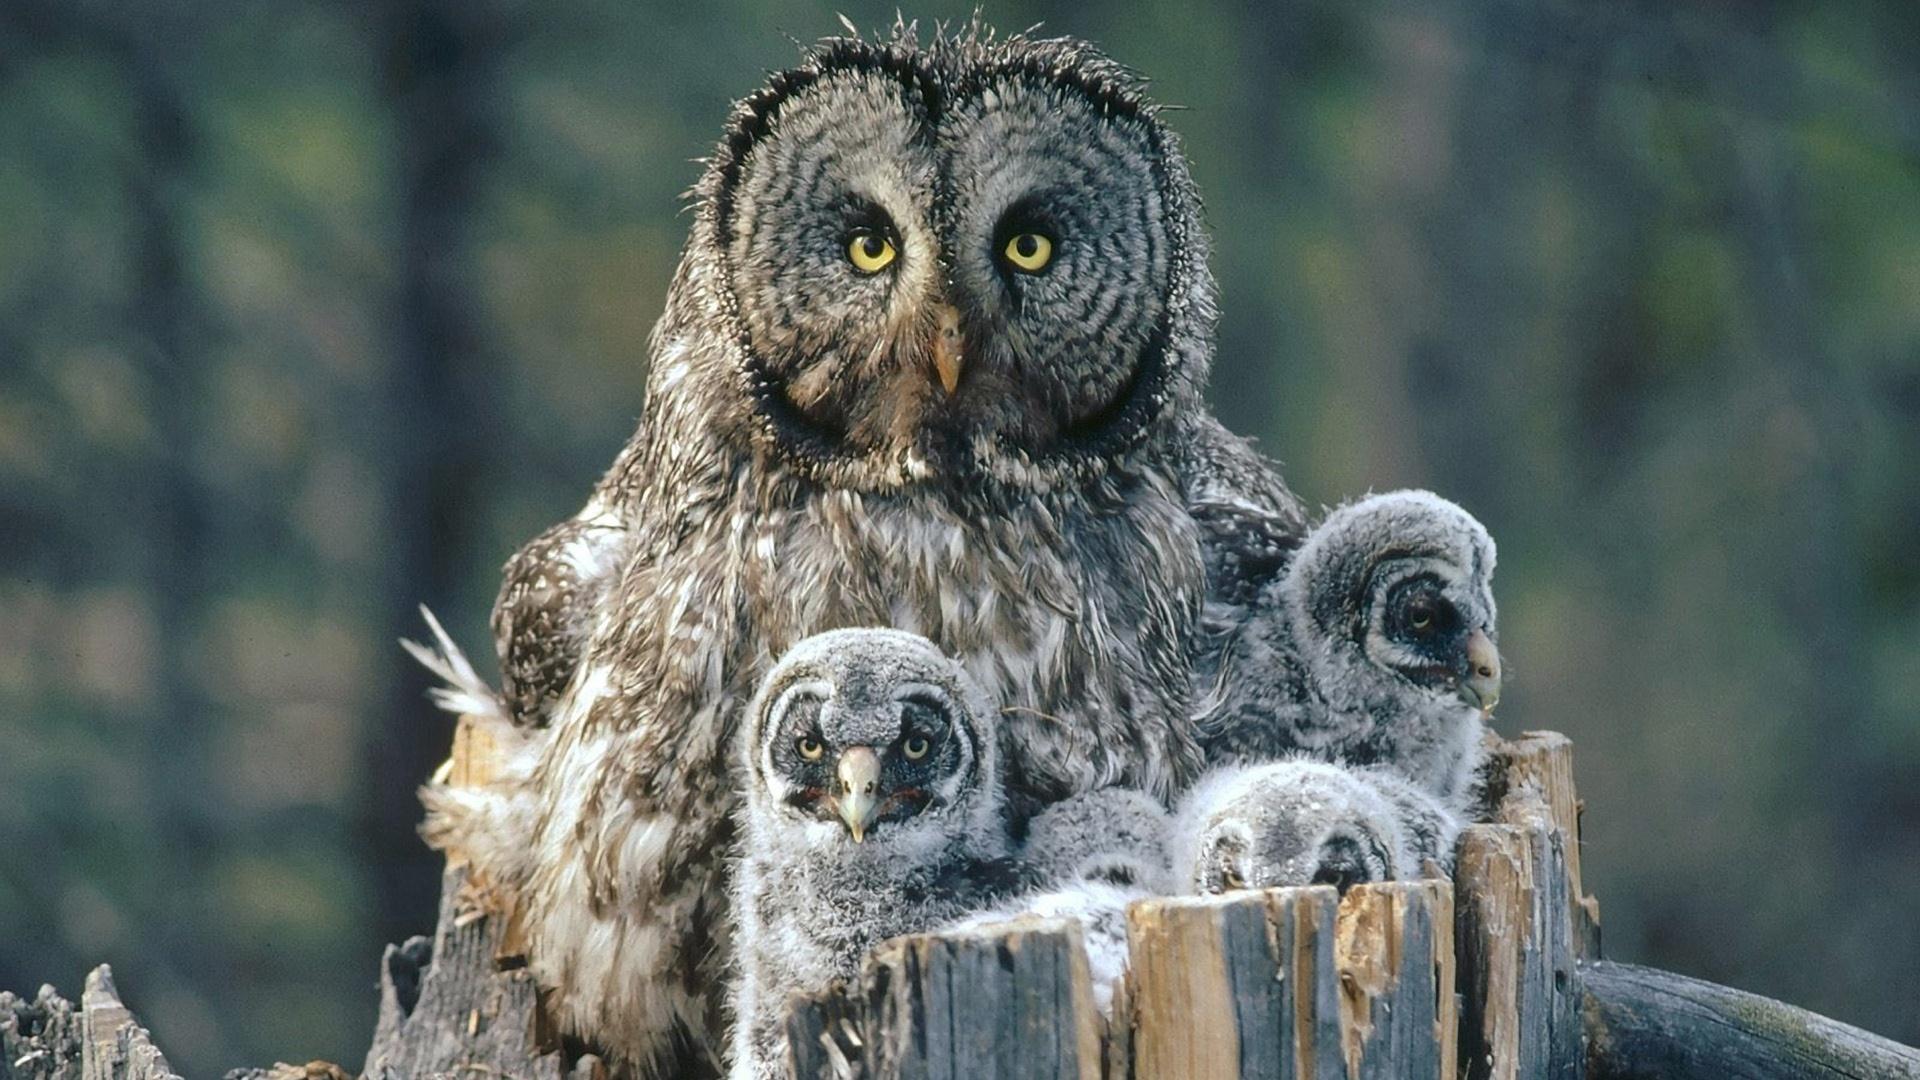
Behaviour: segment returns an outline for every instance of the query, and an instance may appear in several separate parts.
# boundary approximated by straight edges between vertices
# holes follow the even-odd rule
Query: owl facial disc
[[[824,49],[744,103],[702,192],[718,287],[762,443],[804,471],[867,491],[988,476],[1020,484],[1106,468],[1109,458],[1142,442],[1156,417],[1196,399],[1211,347],[1212,290],[1195,200],[1175,143],[1129,74],[1075,42],[979,42],[907,52],[849,38]]]
[[[839,629],[811,636],[790,649],[766,676],[750,708],[743,744],[749,777],[748,802],[769,826],[798,843],[844,857],[858,844],[861,858],[886,859],[998,813],[1003,800],[996,773],[996,712],[962,666],[922,636],[888,629]]]

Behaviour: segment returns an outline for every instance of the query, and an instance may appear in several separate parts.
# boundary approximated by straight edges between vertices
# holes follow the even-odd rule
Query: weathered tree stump
[[[1468,1080],[1518,1080],[1525,1077],[1576,1080],[1581,1074],[1581,1035],[1563,842],[1559,833],[1536,823],[1530,826],[1484,825],[1470,827],[1461,838],[1456,873],[1457,936],[1462,997],[1461,1073]]]
[[[1585,806],[1578,797],[1574,779],[1571,740],[1556,732],[1530,731],[1511,742],[1492,738],[1488,777],[1489,794],[1492,798],[1489,821],[1524,827],[1543,821],[1561,835],[1564,873],[1567,881],[1564,893],[1569,906],[1577,957],[1586,961],[1600,958],[1600,918],[1598,901],[1585,890],[1580,851],[1580,818]]]
[[[1101,1025],[1078,927],[1069,921],[1034,918],[951,935],[906,937],[883,944],[868,961],[858,985],[799,1000],[788,1018],[790,1062],[795,1077],[873,1080],[952,1080],[988,1076],[1019,1080],[1099,1080],[1102,1075]]]
[[[1578,858],[1578,802],[1573,786],[1570,742],[1555,733],[1528,733],[1513,743],[1491,738],[1487,783],[1491,823],[1467,827],[1459,840],[1454,878],[1462,1001],[1460,1067],[1465,1080],[1579,1080],[1583,1066],[1576,959],[1598,954],[1598,905],[1583,895]]]
[[[1130,911],[1131,971],[1128,978],[1133,1076],[1262,1080],[1382,1077],[1451,1077],[1457,1058],[1452,897],[1444,881],[1359,885],[1340,900],[1330,887],[1281,889],[1213,897],[1142,901]]]
[[[453,869],[444,877],[439,926],[433,939],[414,938],[400,946],[388,946],[381,961],[379,1018],[363,1072],[371,1080],[410,1080],[427,1077],[471,1078],[476,1075],[504,1075],[536,1080],[563,1080],[569,1068],[555,1040],[542,1041],[537,988],[525,968],[497,970],[494,959],[502,931],[498,919],[473,906],[464,870]]]
[[[101,965],[87,975],[78,1011],[48,986],[43,986],[31,1003],[8,993],[0,993],[0,1080],[179,1080],[145,1028],[140,1026],[120,999],[108,965]]]
[[[1129,911],[1130,972],[1125,981],[1130,1014],[1116,1013],[1115,1027],[1130,1030],[1132,1072],[1136,1076],[1186,1076],[1201,1080],[1232,1077],[1334,1078],[1342,1074],[1341,1000],[1335,960],[1337,895],[1330,886],[1140,902]]]
[[[80,1076],[83,1041],[79,1019],[70,1002],[58,995],[52,985],[43,985],[33,999],[28,1000],[9,992],[0,992],[0,1080],[76,1080]]]
[[[1074,923],[1033,918],[962,934],[901,938],[877,949],[857,983],[797,999],[788,1023],[795,1076],[843,1079],[998,1077],[1020,1080],[1358,1080],[1366,1078],[1597,1080],[1920,1077],[1920,1051],[1773,1000],[1660,971],[1599,961],[1598,909],[1581,878],[1570,743],[1554,733],[1530,733],[1511,743],[1491,738],[1483,812],[1489,820],[1463,831],[1454,879],[1355,886],[1343,899],[1325,887],[1140,901],[1129,913],[1131,971],[1114,989],[1111,1020],[1102,1021]],[[380,965],[380,1015],[363,1074],[373,1080],[607,1080],[598,1058],[572,1055],[548,1032],[511,912],[451,852],[435,934],[388,947]],[[125,1008],[104,965],[89,975],[78,1008],[44,986],[32,1001],[0,992],[0,1080],[177,1080],[164,1057]],[[437,782],[478,785],[497,775],[497,751],[480,726],[463,720]],[[350,1080],[336,1064],[316,1062],[230,1072],[227,1080]]]
[[[178,1080],[163,1055],[154,1045],[147,1030],[136,1022],[118,995],[109,966],[102,964],[89,973],[84,985],[82,1001],[83,1067],[81,1072],[82,1080]]]
[[[503,1076],[539,1080],[595,1076],[599,1063],[590,1056],[571,1063],[544,1021],[537,988],[525,966],[523,937],[502,898],[469,872],[460,853],[450,851],[434,938],[416,937],[385,950],[380,969],[380,1011],[363,1072],[369,1080]],[[459,786],[485,785],[500,773],[499,751],[484,725],[464,716],[457,726],[449,758],[432,780]]]

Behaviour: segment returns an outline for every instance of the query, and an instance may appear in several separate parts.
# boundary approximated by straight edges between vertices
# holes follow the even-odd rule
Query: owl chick
[[[1114,787],[1087,792],[1049,806],[1029,820],[1027,836],[1018,856],[1027,877],[1043,883],[1038,891],[1026,893],[943,929],[960,930],[986,929],[1022,917],[1068,918],[1079,924],[1097,1005],[1104,1015],[1110,1012],[1114,982],[1125,973],[1129,954],[1125,912],[1131,902],[1176,891],[1170,849],[1173,824],[1170,814],[1156,800],[1134,789]]]
[[[1171,884],[1170,815],[1158,801],[1135,789],[1110,787],[1084,793],[1048,806],[1028,821],[1026,841],[1019,848],[1018,857],[1034,877],[1045,882],[1100,882],[1124,888],[1135,887],[1147,895],[1165,893]]]
[[[790,996],[854,976],[871,947],[893,936],[936,929],[1013,895],[1029,882],[1012,860],[996,743],[998,712],[960,666],[923,637],[890,629],[830,631],[804,640],[782,658],[763,682],[744,720],[739,761],[745,789],[741,850],[733,885],[736,932],[731,1076],[741,1080],[784,1076],[787,1058],[783,1017]]]
[[[1247,888],[1331,884],[1343,892],[1354,884],[1420,877],[1429,861],[1449,873],[1460,819],[1446,806],[1392,769],[1381,767],[1352,768],[1302,758],[1221,768],[1205,777],[1183,799],[1175,824],[1174,856],[1186,889],[1201,894]]]
[[[1486,717],[1499,698],[1501,678],[1491,583],[1496,548],[1483,526],[1462,508],[1427,491],[1404,491],[1372,496],[1336,510],[1308,534],[1284,575],[1272,584],[1224,652],[1223,668],[1250,666],[1270,674],[1265,684],[1242,677],[1215,681],[1223,688],[1199,722],[1213,760],[1273,760],[1294,751],[1355,765],[1390,764],[1457,811],[1467,803]]]

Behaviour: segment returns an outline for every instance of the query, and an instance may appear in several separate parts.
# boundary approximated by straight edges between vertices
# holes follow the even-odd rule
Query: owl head
[[[829,631],[803,640],[782,657],[762,683],[750,707],[742,746],[748,811],[753,828],[808,849],[825,849],[841,859],[896,858],[961,841],[972,854],[998,855],[1005,842],[993,707],[959,664],[921,636],[885,628]]]
[[[661,330],[722,339],[656,357],[653,393],[672,392],[688,374],[711,376],[710,393],[739,396],[742,433],[788,466],[841,488],[882,492],[920,484],[974,484],[983,479],[1034,487],[1105,470],[1198,396],[1210,353],[1214,303],[1196,197],[1174,136],[1159,121],[1134,75],[1080,41],[1000,36],[977,25],[923,44],[909,25],[883,40],[829,38],[738,106],[696,192],[700,210],[682,273],[699,312]]]
[[[1363,702],[1425,703],[1487,711],[1497,702],[1502,681],[1491,580],[1495,563],[1495,545],[1484,527],[1461,507],[1426,491],[1402,491],[1369,497],[1334,511],[1306,538],[1282,584],[1288,620],[1303,657],[1324,695],[1349,695]]]
[[[1182,805],[1176,869],[1185,874],[1194,893],[1218,893],[1244,889],[1326,884],[1345,892],[1351,885],[1405,877],[1419,868],[1406,865],[1408,845],[1392,803],[1341,767],[1316,761],[1292,760],[1223,770],[1198,783]]]

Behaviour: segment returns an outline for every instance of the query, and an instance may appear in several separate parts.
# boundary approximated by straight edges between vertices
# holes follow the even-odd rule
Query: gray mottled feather
[[[1051,881],[1097,881],[1119,886],[1136,886],[1150,893],[1163,893],[1170,887],[1171,864],[1168,846],[1171,823],[1168,812],[1158,801],[1135,789],[1112,787],[1082,793],[1046,807],[1031,819],[1018,856],[1039,879]]]

